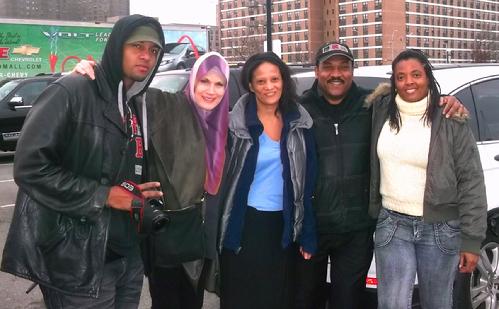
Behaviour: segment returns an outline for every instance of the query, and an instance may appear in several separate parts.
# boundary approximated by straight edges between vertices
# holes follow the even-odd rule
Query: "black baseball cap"
[[[343,56],[347,58],[353,62],[354,58],[352,53],[347,45],[342,43],[336,42],[329,42],[322,45],[318,50],[316,54],[316,65],[317,65],[333,56]]]

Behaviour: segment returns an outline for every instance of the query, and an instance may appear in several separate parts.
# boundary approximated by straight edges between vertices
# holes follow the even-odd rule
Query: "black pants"
[[[143,282],[143,265],[140,257],[134,258],[120,258],[105,264],[102,279],[99,298],[77,296],[64,294],[53,289],[44,286],[40,286],[43,296],[45,304],[48,309],[78,309],[82,308],[117,309],[134,309],[138,308]]]
[[[291,289],[293,285],[294,259],[293,254],[296,250],[294,246],[283,249],[281,243],[283,228],[283,217],[282,212],[271,212],[259,211],[249,206],[246,213],[241,243],[242,249],[237,254],[230,250],[223,250],[221,258],[221,296],[220,301],[221,309],[290,309],[292,298]]]
[[[372,228],[360,231],[342,234],[333,234],[319,235],[318,252],[311,260],[299,259],[297,267],[297,279],[295,303],[295,309],[313,309],[324,308],[325,301],[329,298],[330,309],[353,309],[362,308],[362,301],[365,297],[365,281],[371,262],[373,254],[373,233]],[[331,258],[330,273],[331,289],[329,290],[326,280],[328,264],[328,258]]]
[[[189,281],[185,272],[182,266],[169,268],[161,267],[155,267],[149,275],[148,277],[150,294],[152,301],[152,309],[201,309],[203,304],[204,290],[204,276],[202,273],[197,289],[195,289]]]

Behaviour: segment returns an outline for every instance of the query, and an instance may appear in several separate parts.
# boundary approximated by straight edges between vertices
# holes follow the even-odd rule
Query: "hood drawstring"
[[[142,126],[144,146],[144,150],[147,151],[148,149],[148,129],[147,116],[146,97],[146,93],[144,92],[145,93],[141,96],[142,110]],[[123,121],[125,120],[123,102],[123,81],[120,81],[119,85],[118,86],[118,108]],[[125,104],[128,104],[128,98],[126,102]]]
[[[120,81],[118,85],[118,108],[123,122],[124,121],[125,121],[124,115],[123,98],[123,81]]]
[[[143,129],[143,133],[144,137],[143,136],[144,146],[144,150],[147,151],[148,149],[148,128],[147,115],[146,98],[146,94],[144,91],[144,93],[142,96],[142,119],[143,123],[142,125]]]

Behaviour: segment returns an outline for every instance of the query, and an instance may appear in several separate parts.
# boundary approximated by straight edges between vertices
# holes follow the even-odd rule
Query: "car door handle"
[[[31,105],[23,105],[21,106],[16,106],[15,108],[16,112],[18,110],[24,110],[29,109],[33,106]]]
[[[494,159],[497,161],[499,161],[499,154],[495,156]]]

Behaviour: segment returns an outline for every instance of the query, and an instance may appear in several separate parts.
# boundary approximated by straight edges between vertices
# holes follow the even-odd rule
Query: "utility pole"
[[[266,25],[267,45],[267,51],[273,51],[272,44],[272,18],[271,14],[272,12],[272,0],[266,0]]]

